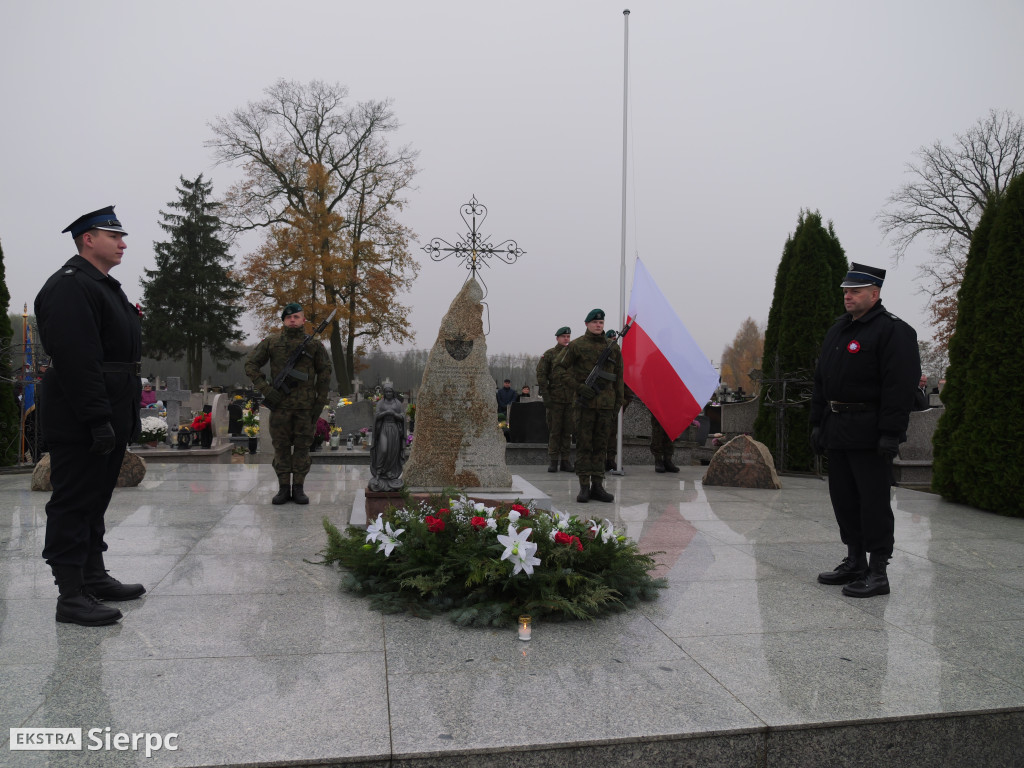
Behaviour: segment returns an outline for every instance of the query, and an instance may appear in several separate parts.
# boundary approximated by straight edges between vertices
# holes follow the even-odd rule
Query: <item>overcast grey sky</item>
[[[213,164],[208,122],[262,96],[276,79],[345,83],[354,101],[391,98],[402,127],[394,141],[420,150],[419,173],[402,220],[418,234],[412,250],[423,266],[408,303],[418,347],[428,348],[466,273],[451,260],[434,264],[419,248],[435,235],[451,240],[464,231],[459,208],[473,194],[491,210],[484,230],[496,242],[513,237],[527,253],[518,263],[485,270],[490,320],[489,352],[539,353],[553,344],[554,330],[566,324],[579,334],[587,311],[601,306],[618,326],[622,145],[623,9],[629,6],[630,100],[627,290],[634,256],[640,256],[702,349],[715,364],[747,316],[766,321],[780,252],[802,208],[816,209],[832,223],[849,259],[887,268],[884,303],[930,337],[915,277],[924,247],[896,267],[874,219],[889,194],[905,180],[904,166],[918,147],[965,130],[994,107],[1024,113],[1024,4],[1018,0],[913,0],[693,2],[584,0],[510,3],[406,0],[401,2],[180,0],[165,3],[93,1],[89,3],[5,2],[0,27],[0,197],[0,226],[13,312],[31,303],[46,277],[75,252],[63,228],[81,213],[113,203],[130,236],[124,262],[113,272],[133,301],[141,299],[140,275],[154,264],[152,242],[164,238],[157,212],[174,199],[179,176],[207,175],[219,195],[239,176],[236,169]]]

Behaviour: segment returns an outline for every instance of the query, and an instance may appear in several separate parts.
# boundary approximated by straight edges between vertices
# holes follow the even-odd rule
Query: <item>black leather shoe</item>
[[[867,571],[861,578],[844,586],[842,592],[845,596],[863,598],[890,593],[890,587],[887,577],[887,558],[877,558],[872,554],[871,562]]]
[[[559,463],[557,459],[552,459],[547,469],[547,472],[554,473],[558,472],[559,468]]]
[[[672,473],[677,473],[680,471],[679,467],[672,463],[671,457],[667,456],[663,460],[664,471]]]
[[[296,503],[302,505],[309,504],[309,497],[304,493],[303,484],[297,484],[292,486],[291,495],[291,499]]]
[[[588,503],[590,498],[591,488],[589,483],[585,484],[581,484],[579,493],[578,494],[576,500],[579,503]]]
[[[103,604],[90,594],[83,592],[61,594],[57,599],[56,616],[56,622],[77,624],[84,626],[102,626],[112,624],[122,618],[122,613],[117,609]]]
[[[605,464],[605,470],[610,471],[615,470],[617,466],[614,459],[606,459]]]
[[[135,583],[125,585],[105,572],[101,576],[86,574],[83,588],[83,592],[101,600],[112,601],[125,601],[139,598],[146,592],[144,585]]]
[[[610,502],[614,501],[614,496],[610,493],[606,491],[600,481],[593,481],[590,490],[590,498],[602,502]]]
[[[848,584],[864,577],[868,567],[866,557],[862,555],[858,558],[849,555],[832,571],[819,573],[817,579],[819,583],[830,585],[839,585]]]
[[[279,505],[286,503],[290,499],[291,493],[291,488],[289,484],[281,484],[278,492],[272,499],[272,504]]]
[[[566,459],[562,459],[560,463],[560,470],[564,472],[575,472],[575,468],[573,464],[570,460]]]
[[[664,464],[664,460],[660,457],[656,457],[654,463],[654,468],[656,473],[665,473],[666,469]]]

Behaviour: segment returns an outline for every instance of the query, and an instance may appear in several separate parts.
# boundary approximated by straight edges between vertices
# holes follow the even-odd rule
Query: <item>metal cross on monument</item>
[[[470,277],[476,277],[481,268],[489,265],[486,260],[496,256],[505,263],[512,264],[526,252],[519,248],[515,240],[508,239],[496,245],[489,243],[490,235],[483,235],[479,230],[487,215],[487,207],[477,201],[474,194],[469,202],[461,207],[460,215],[470,230],[453,244],[441,238],[432,238],[428,244],[422,248],[435,261],[441,261],[452,255],[464,263],[471,273]]]

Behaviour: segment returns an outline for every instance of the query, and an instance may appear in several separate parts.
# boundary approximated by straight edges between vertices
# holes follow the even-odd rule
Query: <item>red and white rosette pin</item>
[[[861,349],[860,343],[856,340],[851,340],[848,344],[846,348],[849,353],[854,354],[858,353]]]

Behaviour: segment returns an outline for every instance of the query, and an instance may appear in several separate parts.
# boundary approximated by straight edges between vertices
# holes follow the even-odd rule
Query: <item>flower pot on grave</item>
[[[258,443],[258,437],[248,437],[248,445],[249,453],[253,454],[257,453]]]
[[[177,444],[179,449],[190,449],[193,437],[190,431],[183,429],[178,432],[177,439]]]
[[[340,435],[332,435],[330,438],[330,446],[331,450],[337,450],[340,445]]]

